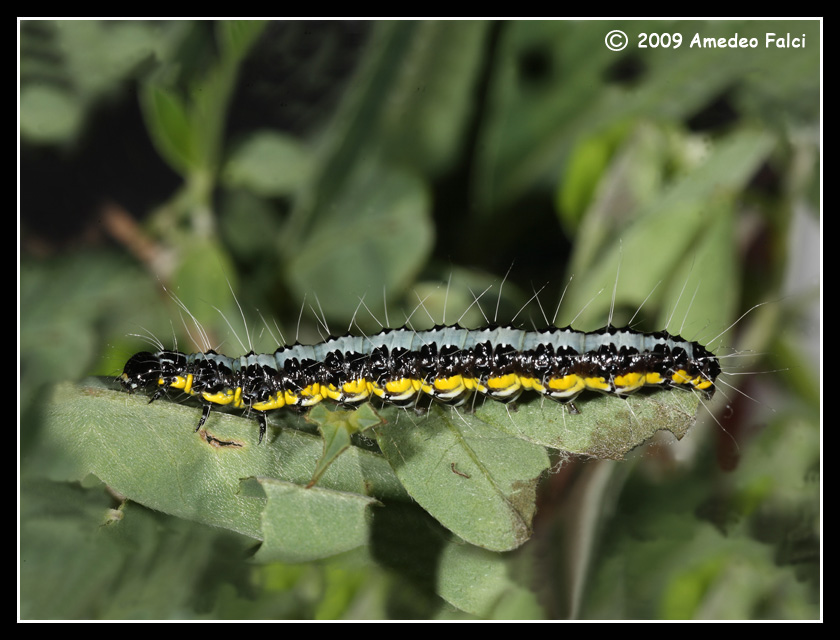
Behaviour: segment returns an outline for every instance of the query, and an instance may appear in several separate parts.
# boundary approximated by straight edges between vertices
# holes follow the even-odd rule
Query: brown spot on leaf
[[[211,446],[218,448],[225,448],[230,447],[239,448],[243,447],[243,443],[238,441],[230,440],[221,440],[217,438],[203,429],[198,432],[201,438]]]

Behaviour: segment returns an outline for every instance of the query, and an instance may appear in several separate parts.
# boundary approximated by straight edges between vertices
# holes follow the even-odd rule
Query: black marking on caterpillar
[[[430,330],[386,329],[375,335],[332,337],[316,345],[281,346],[272,354],[249,353],[240,357],[230,357],[210,351],[187,354],[172,350],[136,353],[127,363],[119,380],[127,391],[153,391],[150,402],[177,391],[196,397],[204,404],[197,432],[204,424],[213,406],[225,406],[255,413],[258,422],[260,444],[267,429],[266,412],[288,407],[301,410],[327,399],[352,408],[374,398],[404,408],[416,407],[423,396],[445,405],[461,406],[475,393],[503,403],[513,402],[524,392],[534,392],[569,406],[579,394],[589,390],[623,398],[645,387],[693,390],[711,398],[721,368],[717,357],[700,344],[663,331],[648,333],[608,326],[593,333],[554,327],[535,332],[504,325],[474,329],[440,325]]]

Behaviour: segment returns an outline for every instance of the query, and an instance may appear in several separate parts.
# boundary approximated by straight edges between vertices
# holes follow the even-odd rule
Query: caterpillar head
[[[172,351],[162,351],[155,354],[147,352],[140,352],[131,357],[126,364],[120,377],[120,381],[124,388],[130,392],[147,389],[168,384],[186,368],[186,356],[180,352]]]

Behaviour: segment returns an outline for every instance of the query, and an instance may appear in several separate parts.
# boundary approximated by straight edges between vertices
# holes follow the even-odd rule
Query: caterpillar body
[[[260,444],[267,430],[266,412],[288,407],[304,409],[328,399],[351,408],[373,399],[405,408],[420,406],[424,397],[444,405],[463,406],[475,393],[506,404],[515,401],[524,392],[534,392],[566,405],[587,390],[624,398],[646,386],[697,391],[710,398],[721,370],[719,359],[704,346],[664,331],[649,333],[609,326],[589,333],[555,326],[536,332],[503,325],[473,329],[441,325],[429,330],[386,329],[374,335],[332,337],[318,344],[282,346],[270,354],[249,353],[235,358],[209,351],[187,354],[172,350],[136,353],[128,361],[119,380],[126,390],[152,392],[151,401],[176,392],[194,396],[204,404],[197,430],[204,424],[214,406],[225,406],[255,413],[258,422]]]

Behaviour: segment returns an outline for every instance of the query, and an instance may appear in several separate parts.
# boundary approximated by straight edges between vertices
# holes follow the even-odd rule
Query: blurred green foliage
[[[21,253],[20,275],[21,611],[22,618],[521,618],[812,619],[820,616],[820,422],[813,308],[819,297],[817,247],[800,244],[805,231],[819,224],[820,23],[816,22],[481,22],[477,21],[341,23],[27,21],[20,24]],[[586,330],[605,324],[618,272],[614,324],[633,323],[715,343],[729,369],[746,375],[724,378],[755,400],[725,386],[709,408],[716,416],[679,443],[649,447],[628,462],[572,463],[561,455],[541,488],[533,538],[515,551],[499,553],[468,544],[395,494],[345,540],[326,541],[343,554],[303,565],[250,556],[255,539],[123,502],[92,475],[77,483],[73,459],[42,435],[52,385],[92,374],[116,376],[146,335],[191,350],[192,323],[166,292],[173,292],[202,323],[219,351],[238,354],[245,340],[238,300],[256,350],[274,350],[277,340],[319,341],[319,318],[340,334],[353,322],[362,331],[429,321],[418,300],[437,321],[454,322],[489,285],[496,285],[462,322],[474,325],[512,318],[537,289],[549,320],[571,276],[557,320]],[[143,139],[158,155],[145,157],[127,122],[105,131],[105,123],[127,103],[140,109]],[[760,41],[757,49],[691,49],[692,35],[726,37],[737,33]],[[298,486],[259,481],[243,499],[299,498]],[[679,49],[636,47],[641,32],[682,33]],[[764,33],[807,34],[805,49],[764,48]],[[95,204],[85,208],[55,187],[60,173],[70,174]],[[113,173],[143,192],[143,198],[114,202]],[[620,53],[607,50],[603,38],[612,28],[627,31],[632,45]],[[330,507],[355,524],[366,507],[352,499]],[[534,300],[517,321],[544,324]],[[114,466],[136,466],[105,439]],[[355,441],[352,456],[365,460],[372,443]],[[733,330],[715,338],[759,302]]]

